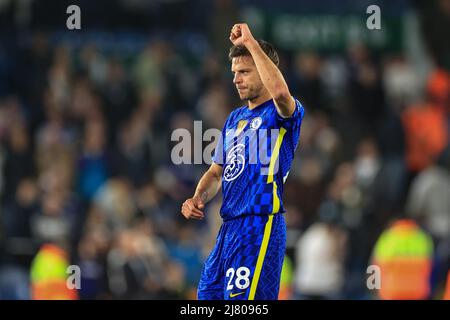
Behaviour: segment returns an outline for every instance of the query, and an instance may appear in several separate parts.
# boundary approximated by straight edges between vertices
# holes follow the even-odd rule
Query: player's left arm
[[[290,92],[287,84],[280,70],[265,53],[259,45],[251,33],[247,24],[241,23],[233,26],[230,36],[231,42],[235,45],[244,45],[251,54],[263,84],[267,89],[274,100],[278,113],[281,117],[288,118],[294,113],[296,104]]]

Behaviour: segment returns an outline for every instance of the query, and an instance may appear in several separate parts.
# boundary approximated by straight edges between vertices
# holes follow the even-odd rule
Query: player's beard
[[[244,101],[253,101],[257,99],[260,96],[262,88],[256,87],[258,88],[252,87],[248,87],[246,93],[242,95],[240,93],[240,99]]]

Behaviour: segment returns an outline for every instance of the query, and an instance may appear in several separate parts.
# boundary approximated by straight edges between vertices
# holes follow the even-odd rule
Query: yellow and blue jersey
[[[223,219],[227,220],[246,215],[265,215],[285,212],[282,201],[283,185],[287,178],[299,139],[301,123],[304,115],[304,109],[299,101],[295,99],[296,107],[292,117],[284,118],[279,115],[272,99],[251,110],[246,105],[233,111],[227,119],[223,128],[221,137],[216,147],[213,161],[223,167],[222,182],[223,203],[220,211]]]
[[[283,214],[284,210],[282,201],[283,185],[288,175],[300,135],[300,128],[305,110],[297,99],[294,114],[286,119],[278,115],[273,100],[269,100],[252,110],[242,107],[232,112],[226,121],[222,133],[222,137],[217,146],[213,161],[223,167],[222,179],[223,201],[220,214],[224,220],[216,240],[216,244],[204,265],[199,283],[197,295],[200,300],[218,299],[233,300],[273,300],[278,298],[281,273],[285,251],[286,237],[286,226]]]

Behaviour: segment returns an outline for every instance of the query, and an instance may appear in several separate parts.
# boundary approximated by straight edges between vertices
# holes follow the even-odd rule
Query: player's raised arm
[[[221,188],[222,167],[216,163],[212,163],[212,164],[206,173],[203,175],[198,184],[194,196],[191,198],[186,200],[182,205],[181,212],[185,218],[190,219],[204,219],[204,214],[202,210],[205,204],[213,198]]]
[[[230,35],[230,41],[236,46],[240,45],[245,46],[250,53],[254,61],[262,82],[267,89],[274,100],[279,115],[286,118],[291,116],[295,110],[295,102],[290,93],[286,82],[282,74],[278,68],[263,51],[260,46],[251,33],[247,24],[243,23],[239,24],[235,24],[232,29]]]

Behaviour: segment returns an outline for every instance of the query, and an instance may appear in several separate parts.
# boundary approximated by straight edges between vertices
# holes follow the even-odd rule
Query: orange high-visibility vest
[[[446,115],[439,107],[429,104],[411,107],[405,110],[402,114],[402,121],[405,132],[406,154],[406,161],[409,169],[415,171],[419,171],[429,166],[440,153],[444,150],[448,143],[448,132],[447,128]]]
[[[375,246],[374,255],[374,263],[380,267],[381,273],[381,287],[379,291],[380,299],[426,299],[430,292],[430,279],[433,249],[431,237],[427,234],[412,220],[399,220],[382,233]]]
[[[32,300],[73,300],[78,299],[78,293],[76,289],[69,288],[67,284],[67,277],[70,275],[66,273],[69,265],[69,261],[66,252],[57,246],[52,244],[44,244],[41,248],[33,260],[31,268],[31,282]]]
[[[279,291],[278,300],[289,300],[292,298],[293,292],[293,288],[292,283],[293,279],[293,265],[291,260],[289,256],[285,255],[283,263],[280,281],[280,287]]]
[[[444,293],[443,300],[450,300],[450,271],[449,269],[447,276],[447,280],[445,289]]]

